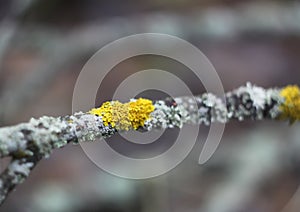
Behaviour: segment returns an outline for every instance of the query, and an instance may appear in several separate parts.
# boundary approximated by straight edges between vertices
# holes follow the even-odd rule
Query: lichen
[[[68,127],[68,123],[64,121],[63,122],[60,118],[56,118],[44,116],[38,119],[31,119],[27,128],[27,130],[31,131],[30,135],[27,135],[31,138],[29,138],[34,144],[37,148],[40,154],[46,156],[44,157],[48,157],[52,151],[53,148],[59,148],[66,145],[67,144],[67,140],[66,139],[63,135],[63,131]]]
[[[291,121],[289,122],[299,121],[300,119],[300,90],[298,86],[294,85],[289,85],[281,90],[280,95],[284,98],[284,102],[281,104],[280,109],[282,111],[282,115],[281,118],[288,119]]]
[[[228,113],[228,119],[235,118],[241,121],[247,118],[250,118],[256,120],[261,120],[265,118],[274,118],[278,117],[279,113],[278,107],[281,102],[281,98],[278,93],[277,89],[266,89],[250,84],[252,83],[247,83],[246,86],[243,86],[233,91],[226,94],[226,101]]]
[[[96,116],[92,114],[87,114],[80,112],[78,112],[68,118],[73,121],[72,122],[69,126],[70,128],[70,132],[75,134],[76,139],[73,143],[75,142],[75,144],[78,142],[94,141],[97,138],[104,138],[108,137],[112,135],[116,132],[116,129],[111,127],[112,126],[107,126],[103,123],[102,118],[101,116]]]
[[[94,108],[88,113],[101,117],[104,125],[106,126],[110,126],[114,128],[119,131],[120,130],[128,131],[128,130],[132,129],[136,130],[140,127],[144,126],[146,120],[150,119],[150,113],[155,110],[151,100],[146,99],[142,98],[137,99],[133,99],[127,103],[122,103],[118,101],[105,102],[98,108]]]
[[[127,103],[124,104],[118,101],[112,101],[112,127],[114,127],[118,130],[123,130],[128,131],[130,128],[131,130],[131,121],[129,118],[129,104]]]
[[[94,108],[88,112],[91,114],[95,114],[93,115],[101,116],[102,118],[102,120],[105,126],[109,126],[110,123],[114,128],[115,124],[113,121],[112,114],[112,103],[110,102],[105,102],[101,105],[102,106],[98,108]]]
[[[144,126],[146,119],[147,121],[150,117],[150,113],[154,111],[155,107],[153,104],[151,100],[146,99],[142,98],[140,98],[136,100],[134,99],[129,102],[129,119],[131,123],[132,128],[136,130],[137,129]]]
[[[189,119],[189,115],[186,109],[181,105],[180,106],[176,104],[172,105],[168,105],[163,101],[156,101],[154,105],[155,110],[150,114],[150,119],[145,122],[145,126],[143,127],[150,131],[153,128],[164,128],[162,129],[168,128],[172,128],[177,127],[181,128],[185,122],[186,123]]]
[[[31,162],[25,162],[18,160],[14,161],[8,166],[8,173],[11,178],[12,176],[12,183],[17,184],[17,183],[21,183],[24,179],[25,178],[29,175],[30,171],[34,164]]]

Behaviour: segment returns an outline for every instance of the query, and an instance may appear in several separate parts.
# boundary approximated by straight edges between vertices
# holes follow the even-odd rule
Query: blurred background
[[[27,121],[32,117],[39,117],[43,115],[62,116],[72,113],[72,94],[77,77],[85,63],[98,49],[119,38],[137,33],[150,32],[166,33],[177,36],[190,42],[201,50],[209,59],[217,70],[226,92],[244,84],[248,81],[263,87],[281,87],[288,84],[299,84],[300,78],[300,2],[293,0],[263,1],[211,0],[157,0],[147,1],[57,0],[48,1],[34,0],[0,0],[0,127]],[[298,188],[300,181],[300,125],[269,121],[253,121],[237,122],[233,121],[227,124],[220,146],[210,160],[202,166],[198,165],[198,159],[209,128],[201,125],[198,141],[189,156],[173,170],[162,176],[146,180],[134,180],[122,179],[104,172],[92,163],[79,146],[69,145],[64,148],[54,151],[50,158],[41,161],[31,174],[29,178],[12,193],[1,207],[0,211],[33,212],[66,212],[101,211],[126,212],[140,211],[145,212],[162,211],[241,212],[259,212],[300,211],[300,192]],[[165,58],[146,56],[129,59],[117,65],[99,90],[100,95],[95,104],[100,105],[102,101],[111,99],[113,91],[119,83],[131,74],[146,68],[160,68],[176,73],[182,73],[184,67]],[[200,82],[194,80],[193,75],[182,75],[194,94],[205,92]],[[170,140],[168,135],[158,141],[163,149]],[[153,92],[146,94],[155,100],[164,95]],[[115,136],[107,142],[123,142],[121,138]],[[1,160],[2,171],[8,161]]]

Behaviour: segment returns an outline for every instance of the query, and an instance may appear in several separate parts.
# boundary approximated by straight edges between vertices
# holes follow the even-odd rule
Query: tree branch
[[[226,94],[224,98],[219,98],[209,92],[202,95],[193,97],[178,97],[174,99],[169,98],[153,102],[146,99],[133,99],[129,102],[124,104],[117,101],[106,102],[100,107],[85,113],[81,112],[57,118],[44,116],[38,119],[33,118],[28,122],[9,127],[0,128],[0,158],[7,157],[13,158],[5,171],[0,176],[0,203],[2,203],[10,192],[27,178],[30,172],[42,158],[47,158],[54,149],[63,147],[70,143],[77,144],[80,142],[94,141],[100,138],[106,138],[111,136],[120,131],[137,130],[148,131],[154,129],[181,127],[187,123],[208,125],[213,122],[220,122],[225,123],[233,119],[241,120],[248,119],[258,120],[267,119],[276,119],[283,117],[293,120],[299,120],[300,112],[300,91],[298,87],[294,86],[288,86],[283,89],[265,89],[248,84]],[[289,102],[290,99],[296,102]]]

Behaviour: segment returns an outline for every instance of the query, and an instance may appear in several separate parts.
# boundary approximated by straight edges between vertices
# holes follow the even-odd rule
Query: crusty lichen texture
[[[280,108],[282,112],[282,117],[280,118],[289,119],[290,119],[291,122],[299,121],[300,119],[300,90],[298,86],[294,85],[289,85],[281,90],[280,94],[284,99],[284,101]]]
[[[247,84],[225,94],[225,98],[221,98],[211,93],[205,93],[202,95],[192,97],[188,96],[184,97],[169,98],[162,100],[152,101],[144,98],[134,99],[127,103],[122,103],[118,101],[112,101],[103,103],[99,108],[95,108],[89,111],[89,114],[96,115],[101,119],[104,126],[113,128],[117,131],[121,131],[136,130],[141,128],[149,131],[153,128],[170,128],[177,127],[181,128],[185,123],[198,124],[202,124],[209,125],[214,122],[226,123],[230,120],[235,119],[242,121],[249,118],[254,120],[271,119],[276,119],[282,116],[291,120],[300,120],[300,92],[298,86],[288,86],[283,89],[265,89],[247,82]]]
[[[131,101],[127,103],[122,103],[118,101],[114,101],[108,102],[103,103],[101,107],[91,109],[88,113],[103,117],[102,118],[103,122],[105,126],[109,126],[109,125],[118,130],[122,130],[127,131],[131,129],[135,130],[139,128],[144,126],[146,120],[150,120],[150,113],[153,112],[155,108],[151,100],[143,98],[138,99],[131,99]]]

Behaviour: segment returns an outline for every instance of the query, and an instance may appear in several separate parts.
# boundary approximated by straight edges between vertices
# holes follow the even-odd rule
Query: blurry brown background
[[[280,1],[190,0],[131,1],[63,0],[42,1],[38,0],[0,0],[0,125],[4,126],[14,124],[44,115],[60,116],[72,113],[72,94],[76,79],[86,61],[101,47],[121,37],[137,33],[150,32],[166,33],[180,37],[194,44],[208,57],[215,67],[226,90],[231,90],[249,81],[262,87],[279,87],[300,82],[300,2],[284,0]],[[300,196],[297,192],[300,180],[300,140],[299,123],[289,127],[287,123],[268,121],[257,122],[247,121],[242,123],[234,122],[227,124],[221,144],[211,160],[200,166],[197,162],[208,128],[201,126],[199,140],[189,156],[177,168],[162,176],[147,180],[126,180],[110,175],[96,167],[85,155],[80,146],[69,145],[62,149],[54,151],[50,158],[42,161],[34,170],[27,181],[18,187],[1,207],[0,211],[40,212],[97,211],[161,211],[256,212],[299,211],[299,202]],[[116,67],[126,74],[159,64],[175,72],[182,68],[163,58],[134,58]],[[191,90],[196,94],[204,92],[203,86],[187,76]],[[102,89],[106,92],[111,89],[115,81],[122,81],[122,75],[116,74],[107,79],[107,86]],[[97,104],[112,97],[104,94],[103,99],[97,100]],[[4,168],[6,161],[1,161]]]

